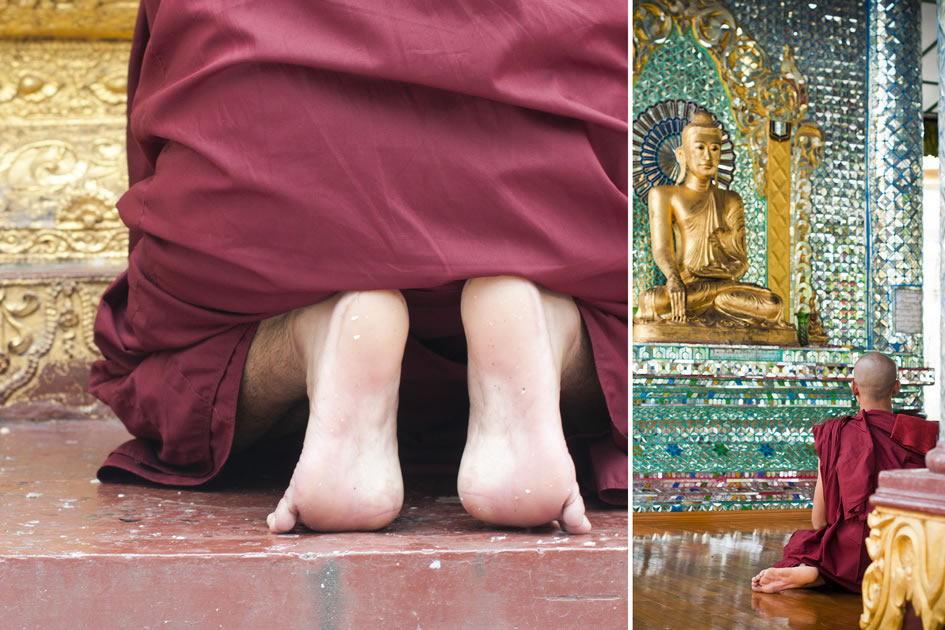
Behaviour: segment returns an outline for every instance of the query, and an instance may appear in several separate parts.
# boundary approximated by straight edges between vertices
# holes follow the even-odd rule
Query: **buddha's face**
[[[687,171],[701,179],[709,179],[715,176],[718,170],[721,152],[721,134],[716,130],[706,128],[693,131],[684,136],[683,144],[677,150],[677,160],[686,165]]]

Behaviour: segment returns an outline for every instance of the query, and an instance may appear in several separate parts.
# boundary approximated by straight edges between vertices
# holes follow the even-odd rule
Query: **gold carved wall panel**
[[[120,262],[127,256],[127,236],[114,205],[127,186],[124,139],[125,119],[125,69],[131,44],[124,42],[17,42],[0,40],[0,58],[12,61],[0,67],[0,257],[0,263],[15,263],[99,259]]]
[[[61,273],[59,277],[5,278],[0,283],[0,418],[15,418],[18,414],[35,417],[56,416],[64,409],[102,416],[102,408],[86,392],[88,365],[100,356],[93,342],[92,330],[96,306],[102,292],[113,278],[111,274],[94,274],[86,272],[69,277]]]
[[[139,2],[124,0],[0,0],[0,37],[7,38],[33,37],[88,38],[100,39],[111,38],[130,39]]]
[[[125,141],[126,77],[131,35],[138,3],[103,0],[0,0],[0,151],[0,419],[102,416],[109,412],[87,393],[88,366],[100,356],[91,336],[96,307],[101,294],[127,262],[128,235],[114,205],[127,188]]]

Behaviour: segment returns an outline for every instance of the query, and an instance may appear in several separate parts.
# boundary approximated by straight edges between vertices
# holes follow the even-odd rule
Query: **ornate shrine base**
[[[875,508],[867,518],[871,531],[867,541],[867,550],[873,561],[867,569],[862,585],[863,605],[860,627],[870,630],[899,629],[902,623],[906,602],[911,603],[926,629],[945,627],[945,475],[923,469],[880,472],[877,492],[870,498]]]
[[[730,343],[734,338],[739,343],[747,345],[797,346],[797,332],[794,327],[768,328],[753,326],[708,326],[691,323],[680,323],[667,321],[656,323],[634,321],[632,334],[634,343],[660,343],[670,339],[674,343],[682,342],[700,344]]]
[[[853,364],[862,351],[838,348],[788,348],[773,346],[746,346],[675,344],[633,344],[633,510],[638,511],[687,511],[810,507],[816,476],[816,461],[811,426],[855,410],[849,387]],[[934,383],[932,371],[924,367],[920,356],[892,355],[899,365],[902,390],[894,402],[897,409],[922,409],[922,386]]]

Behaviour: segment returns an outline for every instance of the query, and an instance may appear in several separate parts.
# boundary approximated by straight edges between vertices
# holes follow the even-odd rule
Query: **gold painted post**
[[[768,262],[767,285],[770,290],[784,298],[784,321],[792,323],[791,301],[791,214],[790,210],[791,196],[791,123],[771,121],[769,125],[769,136],[767,146],[767,234]]]

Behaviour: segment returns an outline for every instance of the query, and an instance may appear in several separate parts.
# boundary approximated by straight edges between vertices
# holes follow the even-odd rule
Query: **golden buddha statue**
[[[721,154],[722,131],[707,112],[698,110],[682,131],[681,144],[674,153],[681,169],[676,185],[653,187],[648,194],[651,244],[654,260],[666,278],[666,285],[651,287],[640,295],[632,336],[636,342],[650,341],[796,344],[795,328],[783,322],[783,299],[763,286],[739,281],[748,268],[743,201],[736,192],[718,188],[715,182]]]

